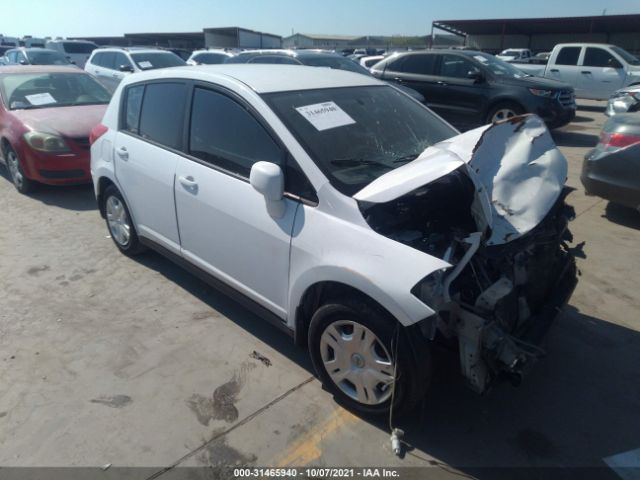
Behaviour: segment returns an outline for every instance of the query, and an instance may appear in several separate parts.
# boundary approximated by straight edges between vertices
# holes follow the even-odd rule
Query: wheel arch
[[[3,135],[0,139],[0,156],[4,159],[6,160],[6,151],[8,147],[12,147],[10,141],[4,136]]]
[[[113,187],[118,188],[116,184],[110,178],[105,176],[101,176],[98,181],[96,185],[96,198],[100,214],[103,218],[105,217],[104,200],[104,193],[106,189],[110,186],[115,186]]]
[[[349,282],[343,278],[337,280],[325,278],[314,282],[307,285],[292,303],[294,317],[293,322],[295,343],[299,346],[305,346],[307,341],[308,327],[312,316],[319,307],[327,302],[347,296],[359,299],[368,303],[374,308],[393,319],[402,325],[407,326],[416,322],[405,314],[397,304],[390,299],[385,297],[374,285],[365,286],[360,282],[358,287],[354,286],[354,282]]]
[[[484,118],[487,119],[490,113],[496,107],[501,104],[514,104],[518,106],[526,113],[527,109],[518,99],[511,97],[499,97],[491,100],[488,104],[485,110],[484,114]]]

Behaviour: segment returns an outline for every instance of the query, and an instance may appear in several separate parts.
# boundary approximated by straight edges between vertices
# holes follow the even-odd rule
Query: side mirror
[[[623,68],[622,64],[616,59],[614,58],[610,58],[607,63],[610,68],[618,69]]]
[[[28,64],[26,60],[23,59],[19,61],[19,64],[22,65],[26,65]]]
[[[123,64],[118,67],[118,70],[122,72],[133,72],[133,67],[130,65]]]
[[[284,214],[287,205],[283,202],[284,188],[284,174],[279,166],[269,162],[261,161],[253,164],[250,173],[250,184],[255,190],[264,196],[269,214],[275,218],[281,218]]]
[[[479,83],[485,80],[485,78],[481,71],[476,70],[472,70],[468,72],[467,77],[468,79],[472,79],[473,80],[477,83]]]

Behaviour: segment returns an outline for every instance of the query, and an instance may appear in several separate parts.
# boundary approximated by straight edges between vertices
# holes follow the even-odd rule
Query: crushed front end
[[[409,191],[400,189],[400,172],[387,179],[388,189],[382,182],[356,196],[365,220],[376,232],[448,262],[452,267],[430,273],[412,289],[412,293],[437,313],[421,322],[423,334],[431,339],[457,340],[462,372],[470,387],[481,394],[498,378],[507,378],[517,383],[536,358],[544,354],[540,342],[565,302],[569,299],[577,282],[575,261],[568,244],[573,239],[567,225],[574,215],[573,209],[564,202],[570,190],[563,185],[566,179],[566,162],[537,117],[525,117],[503,124],[478,130],[476,138],[468,134],[452,139],[437,152],[425,152],[424,162],[440,161],[446,167],[442,176]],[[403,173],[412,179],[425,170],[417,162]],[[459,166],[451,169],[453,156],[462,159]]]

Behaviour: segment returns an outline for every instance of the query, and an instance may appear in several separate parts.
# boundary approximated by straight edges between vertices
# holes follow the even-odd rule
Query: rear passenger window
[[[142,100],[144,92],[144,86],[142,85],[127,88],[126,95],[124,113],[124,122],[123,129],[135,134],[139,134],[139,129],[140,113],[142,104]]]
[[[115,70],[119,70],[121,66],[124,66],[131,67],[131,64],[129,60],[125,54],[120,52],[115,52],[114,65]]]
[[[104,55],[104,53],[97,53],[90,59],[90,63],[96,66],[101,66],[102,64],[102,59]]]
[[[139,125],[139,133],[143,138],[151,140],[168,147],[176,149],[180,147],[183,128],[184,113],[186,90],[186,85],[182,83],[152,83],[146,85],[141,109]]]
[[[434,75],[436,55],[408,55],[400,58],[391,64],[388,68],[393,71],[413,74]]]
[[[102,67],[110,69],[114,69],[115,57],[115,53],[113,52],[105,52],[101,54],[100,55],[100,62],[98,65]]]
[[[557,65],[577,65],[580,53],[581,47],[562,47],[557,57],[556,62]]]
[[[478,70],[471,62],[462,56],[445,54],[442,57],[440,68],[440,76],[455,78],[469,78],[469,72],[477,72]]]
[[[266,161],[282,165],[283,155],[282,150],[247,109],[225,95],[196,87],[193,99],[189,140],[189,153],[199,159],[233,173],[248,177],[253,164],[259,161]],[[144,104],[146,105],[147,99],[145,94]]]

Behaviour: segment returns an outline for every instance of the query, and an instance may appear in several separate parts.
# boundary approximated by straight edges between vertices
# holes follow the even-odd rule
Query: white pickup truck
[[[618,89],[631,85],[640,84],[640,60],[623,49],[614,45],[582,43],[559,44],[554,47],[547,65],[515,64],[517,68],[528,74],[562,81],[574,87],[576,97],[597,100],[606,100]]]
[[[499,54],[495,56],[503,61],[512,62],[519,62],[528,63],[529,59],[533,56],[531,50],[525,49],[512,48],[504,50]]]

